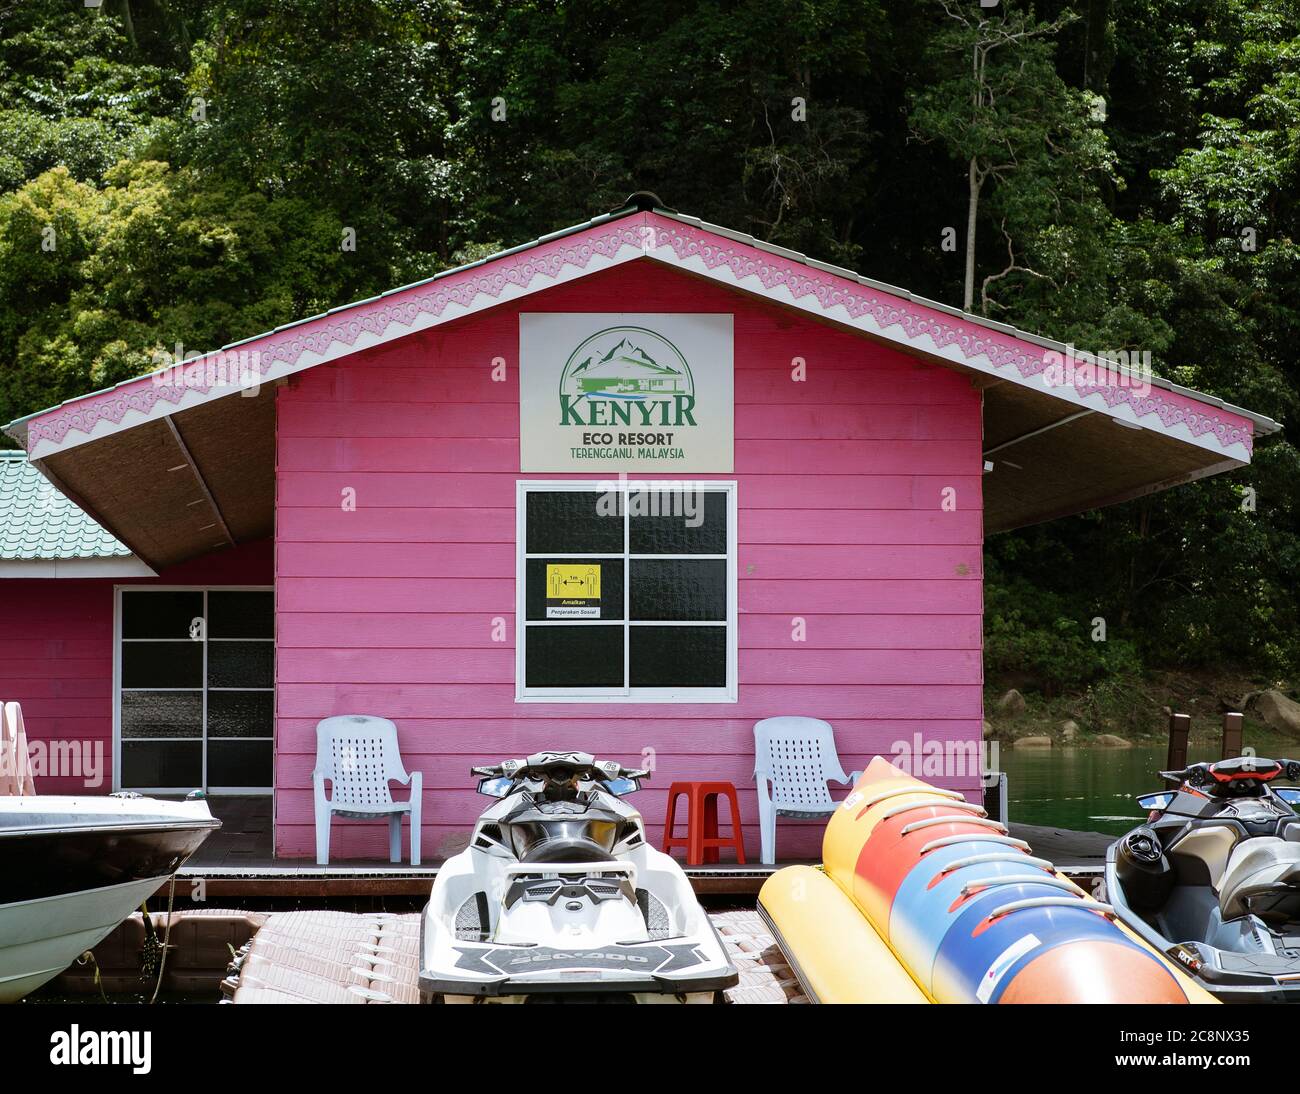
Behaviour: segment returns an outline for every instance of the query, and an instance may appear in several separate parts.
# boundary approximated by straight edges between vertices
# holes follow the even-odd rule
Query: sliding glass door
[[[268,589],[181,589],[142,587],[118,589],[115,736],[119,746],[115,782],[121,789],[180,794],[199,787],[214,793],[269,793],[273,780],[274,670],[273,592]]]

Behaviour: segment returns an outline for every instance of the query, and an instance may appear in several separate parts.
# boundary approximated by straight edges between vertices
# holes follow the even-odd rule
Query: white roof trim
[[[124,557],[64,559],[0,559],[0,579],[83,579],[136,577],[145,578],[157,576],[156,572],[135,555]]]
[[[870,335],[899,347],[921,352],[962,369],[967,369],[1032,390],[1036,389],[1063,402],[1119,420],[1135,429],[1147,429],[1244,463],[1251,463],[1251,453],[1242,442],[1225,447],[1211,434],[1194,435],[1182,422],[1167,428],[1152,416],[1139,420],[1127,402],[1109,406],[1101,394],[1080,395],[1072,386],[1029,382],[996,367],[985,357],[966,357],[955,344],[940,346],[927,334],[915,340],[904,337],[895,325],[883,329],[869,314],[855,318],[840,304],[824,309],[812,305],[807,298],[796,298],[785,285],[765,287],[756,275],[737,278],[729,265],[709,267],[697,257],[681,261],[669,247],[662,247],[650,254],[654,259],[717,282]],[[1022,336],[1010,328],[986,323],[1017,338]],[[1199,394],[1182,389],[1188,398],[1203,399]]]

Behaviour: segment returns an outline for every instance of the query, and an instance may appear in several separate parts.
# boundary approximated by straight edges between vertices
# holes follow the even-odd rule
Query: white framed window
[[[114,788],[172,794],[200,788],[218,794],[263,794],[272,791],[274,750],[274,590],[259,586],[196,587],[151,585],[115,586],[114,641]]]
[[[517,485],[516,656],[516,702],[735,702],[737,698],[737,636],[736,483],[732,481],[666,481],[520,480]]]

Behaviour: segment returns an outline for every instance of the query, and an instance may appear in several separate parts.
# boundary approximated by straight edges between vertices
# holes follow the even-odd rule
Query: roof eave
[[[157,576],[157,572],[134,555],[114,556],[87,558],[46,558],[24,559],[0,558],[0,580],[96,579],[111,578],[147,578]]]
[[[710,223],[698,218],[656,209],[658,215],[731,239],[775,256],[785,258],[915,304],[940,311],[957,319],[1028,342],[1041,348],[1064,354],[1076,347],[936,301],[914,294],[903,288],[869,278],[855,272],[813,259],[801,253],[760,240],[750,235]],[[1246,418],[1258,426],[1259,436],[1268,435],[1282,430],[1282,424],[1266,416],[1229,403],[1215,396],[1194,390],[1153,374],[1149,379],[1153,385]]]

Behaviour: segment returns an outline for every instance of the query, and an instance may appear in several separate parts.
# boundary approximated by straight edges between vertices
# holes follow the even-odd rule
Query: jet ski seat
[[[1233,850],[1221,877],[1219,887],[1219,901],[1222,920],[1226,921],[1252,913],[1267,915],[1268,908],[1251,907],[1251,902],[1271,894],[1279,896],[1300,895],[1300,842],[1273,837],[1255,837],[1240,841]]]

